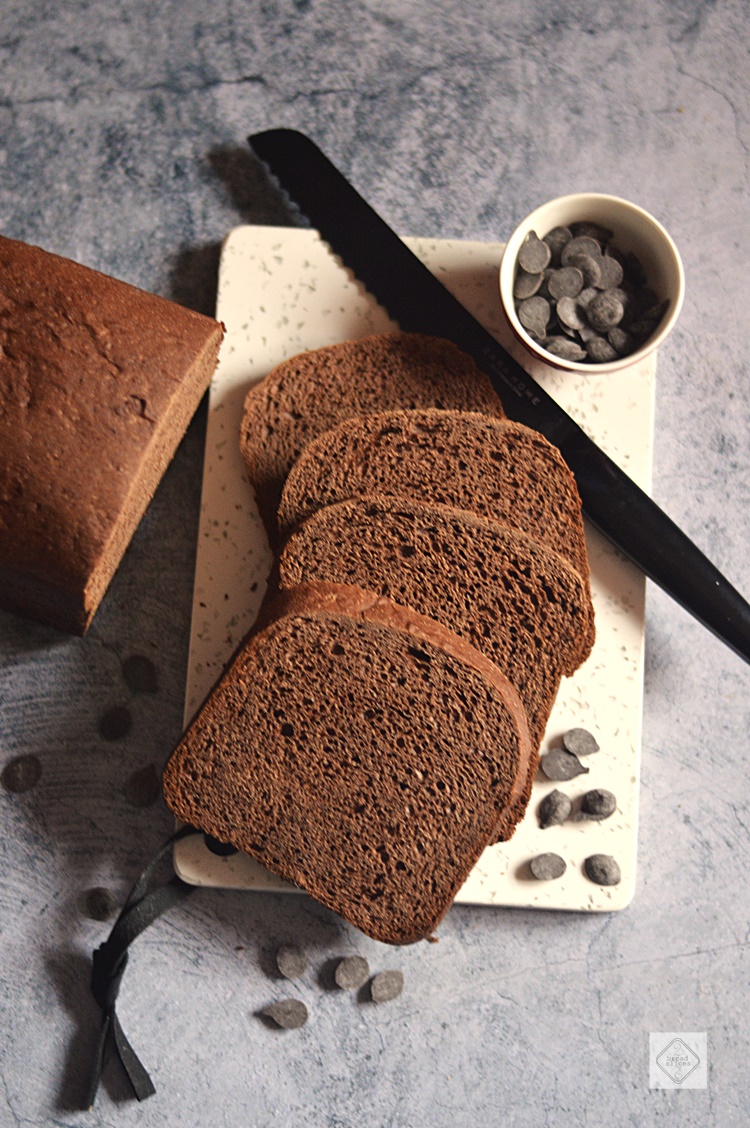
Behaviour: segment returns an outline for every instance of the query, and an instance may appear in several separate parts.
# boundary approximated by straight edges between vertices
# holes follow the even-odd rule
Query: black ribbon
[[[174,876],[164,885],[147,892],[158,864],[173,845],[183,838],[200,832],[186,825],[170,837],[158,850],[136,882],[106,941],[93,952],[91,990],[102,1011],[102,1020],[85,1108],[91,1109],[95,1101],[107,1048],[112,1045],[118,1056],[137,1099],[141,1101],[156,1093],[150,1077],[126,1037],[117,1017],[115,1004],[128,959],[128,946],[162,914],[187,897],[196,887]]]

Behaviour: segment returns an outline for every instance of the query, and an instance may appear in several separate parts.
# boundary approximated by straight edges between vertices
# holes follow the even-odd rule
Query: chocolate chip
[[[557,301],[557,314],[558,318],[562,324],[572,329],[582,329],[587,325],[586,316],[584,307],[579,304],[574,297],[564,296]]]
[[[42,773],[41,763],[35,755],[27,754],[15,758],[9,761],[4,765],[0,778],[0,782],[5,790],[12,793],[24,793],[32,789],[40,780]]]
[[[103,887],[94,887],[86,892],[84,899],[84,909],[86,916],[97,921],[106,921],[114,915],[118,907],[118,899],[112,891]]]
[[[514,297],[519,300],[523,300],[532,296],[538,292],[544,280],[544,273],[531,274],[520,268],[516,275],[514,283]]]
[[[100,718],[98,724],[98,731],[100,736],[107,741],[115,741],[123,739],[131,732],[133,720],[129,709],[125,706],[115,706],[104,713]]]
[[[550,274],[547,284],[548,291],[551,297],[558,300],[564,297],[576,297],[581,291],[583,287],[583,274],[577,267],[571,266],[558,269]]]
[[[562,743],[565,749],[576,756],[590,755],[599,751],[600,747],[594,736],[587,729],[580,727],[569,729],[562,737]]]
[[[598,260],[600,271],[600,279],[599,286],[603,289],[609,289],[619,287],[623,280],[623,269],[618,259],[610,255],[604,255]]]
[[[601,886],[615,886],[621,881],[621,873],[619,865],[613,857],[603,854],[595,854],[584,860],[584,871],[586,875],[592,882]]]
[[[367,960],[358,956],[344,957],[338,962],[334,974],[335,983],[341,988],[347,990],[355,990],[361,987],[366,983],[370,973]]]
[[[284,945],[279,948],[275,957],[278,970],[283,977],[291,980],[299,978],[304,974],[308,967],[308,961],[306,955],[295,945]]]
[[[124,679],[129,689],[134,693],[148,693],[153,694],[158,692],[158,680],[156,668],[149,658],[135,653],[124,662],[122,670]]]
[[[552,880],[560,878],[565,872],[567,867],[563,858],[555,853],[544,853],[532,859],[530,863],[530,869],[534,877],[540,880]]]
[[[379,1003],[389,1001],[399,996],[403,989],[403,973],[399,970],[388,970],[377,974],[373,977],[370,987],[372,1001]]]
[[[577,265],[570,260],[579,255],[598,256],[601,254],[601,248],[597,240],[587,235],[575,236],[565,245],[561,254],[561,262],[563,266],[572,265]]]
[[[588,319],[593,328],[604,332],[617,325],[622,319],[624,312],[624,305],[612,291],[602,291],[589,302],[586,310]]]
[[[230,843],[223,842],[213,836],[204,833],[204,843],[207,849],[216,856],[230,856],[239,852],[237,848]]]
[[[636,342],[634,337],[620,326],[616,326],[608,331],[607,338],[619,356],[625,356],[634,350]]]
[[[573,361],[583,360],[587,355],[585,350],[574,341],[561,337],[554,336],[546,339],[543,346],[549,353],[562,359]]]
[[[263,1009],[262,1014],[270,1019],[279,1027],[285,1029],[297,1029],[301,1027],[307,1022],[309,1015],[306,1005],[300,1000],[291,998],[275,1002]]]
[[[617,352],[607,339],[597,336],[592,336],[588,341],[586,345],[586,351],[589,358],[593,361],[598,363],[615,360],[619,356]]]
[[[599,821],[610,817],[616,809],[617,803],[615,795],[606,789],[592,789],[584,794],[581,799],[579,809],[576,815],[576,820],[595,820]]]
[[[543,756],[540,761],[542,769],[549,779],[556,781],[567,781],[579,775],[588,773],[589,769],[579,762],[577,756],[562,748],[555,748]]]
[[[566,266],[576,268],[581,272],[585,287],[599,287],[601,280],[601,270],[599,264],[601,257],[599,254],[584,254],[580,253],[568,257]]]
[[[124,788],[125,798],[130,805],[139,808],[151,806],[157,801],[161,792],[161,784],[154,765],[150,764],[133,772],[126,781]]]
[[[599,224],[589,221],[584,220],[571,224],[571,232],[575,237],[587,236],[601,244],[607,244],[614,236],[613,231]]]
[[[518,264],[522,269],[531,274],[536,274],[544,270],[551,258],[551,251],[549,246],[539,238],[535,232],[530,231],[526,236],[518,253]]]
[[[550,304],[545,298],[534,296],[519,303],[518,308],[518,317],[524,327],[539,338],[543,337],[550,317]]]
[[[562,824],[571,813],[572,805],[571,800],[556,788],[548,794],[541,802],[538,809],[539,824],[542,829]]]
[[[559,265],[563,247],[569,242],[572,237],[571,230],[565,226],[557,226],[550,231],[543,239],[550,249],[551,255],[551,262],[555,265]]]

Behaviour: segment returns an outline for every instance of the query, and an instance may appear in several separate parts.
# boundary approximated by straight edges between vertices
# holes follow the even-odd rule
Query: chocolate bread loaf
[[[84,633],[156,488],[212,377],[222,335],[220,323],[39,248],[0,237],[0,606],[75,633]]]
[[[306,352],[281,363],[247,394],[241,431],[241,448],[263,520],[273,544],[277,538],[276,514],[284,482],[295,461],[309,442],[346,418],[394,408],[452,408],[481,412],[504,419],[504,410],[486,375],[479,370],[473,360],[448,341],[416,334],[391,333],[371,336]]]
[[[489,660],[446,628],[382,597],[350,586],[315,584],[281,593],[274,610],[241,648],[171,757],[163,774],[167,804],[179,818],[249,853],[275,874],[294,883],[374,939],[404,945],[431,934],[502,820],[507,821],[528,773],[529,745],[523,708],[513,687]]]
[[[496,663],[517,690],[527,712],[533,755],[521,803],[507,826],[501,827],[500,836],[508,837],[529,798],[538,750],[562,677],[572,675],[590,653],[594,636],[593,611],[588,590],[579,573],[558,555],[526,535],[463,510],[385,496],[354,499],[318,510],[291,535],[279,559],[279,583],[284,588],[315,582],[352,584],[367,588],[445,624]]]

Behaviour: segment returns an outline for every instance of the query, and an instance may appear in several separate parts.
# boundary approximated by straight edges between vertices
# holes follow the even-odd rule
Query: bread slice
[[[37,247],[0,237],[0,606],[77,634],[84,634],[146,508],[212,377],[222,336],[220,323]]]
[[[282,593],[272,616],[242,647],[172,755],[163,774],[166,803],[179,818],[249,853],[274,873],[294,883],[375,940],[405,945],[431,934],[496,829],[507,805],[516,803],[527,769],[529,746],[523,709],[515,690],[491,662],[444,627],[380,597],[356,588],[316,584]]]
[[[391,333],[370,336],[307,352],[283,362],[247,394],[241,430],[241,447],[250,481],[272,544],[276,543],[276,514],[284,482],[293,464],[309,441],[346,418],[386,409],[427,407],[475,410],[503,419],[504,410],[486,375],[479,370],[473,360],[449,341],[416,334]]]
[[[292,533],[279,559],[279,582],[282,588],[315,581],[360,585],[445,624],[496,663],[517,689],[526,710],[534,755],[516,820],[530,795],[538,751],[562,676],[571,676],[590,653],[593,641],[593,613],[587,588],[578,572],[559,556],[524,534],[460,509],[383,496],[351,500],[321,509]],[[500,831],[503,836],[512,830],[513,820]]]
[[[348,419],[308,444],[286,481],[279,510],[280,538],[284,541],[294,527],[319,508],[352,497],[384,494],[440,503],[472,511],[527,533],[562,555],[584,578],[590,575],[580,501],[574,477],[559,452],[541,434],[521,424],[471,412],[422,410],[382,412]]]

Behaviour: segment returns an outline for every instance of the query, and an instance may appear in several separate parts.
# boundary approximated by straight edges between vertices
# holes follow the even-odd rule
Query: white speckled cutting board
[[[249,387],[282,360],[301,351],[397,327],[312,230],[245,226],[229,232],[221,256],[217,313],[227,330],[210,397],[185,714],[187,724],[258,612],[271,562],[269,547],[243,467],[238,442],[243,400]],[[565,679],[552,713],[542,752],[555,745],[566,730],[580,725],[594,733],[602,750],[584,760],[590,773],[556,785],[539,773],[527,815],[510,843],[488,847],[456,899],[475,904],[605,912],[625,907],[633,895],[635,878],[642,695],[645,582],[643,576],[594,530],[587,529],[598,639],[591,657],[572,679]],[[655,362],[652,358],[615,375],[563,375],[541,365],[530,369],[545,388],[642,487],[649,489],[650,479]],[[496,282],[503,244],[407,239],[408,245],[484,325],[526,365],[502,315]],[[291,889],[244,855],[216,856],[198,835],[179,844],[175,852],[176,873],[190,883],[260,890]],[[541,831],[536,812],[542,798],[556,786],[576,802],[588,788],[605,787],[617,796],[617,812],[604,822],[572,821]],[[585,858],[600,852],[616,857],[623,877],[617,887],[603,888],[589,882],[582,869]],[[562,855],[568,866],[561,879],[539,882],[530,875],[529,861],[544,851]]]

